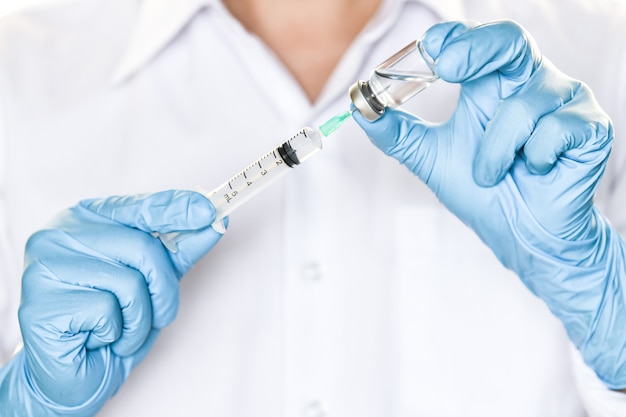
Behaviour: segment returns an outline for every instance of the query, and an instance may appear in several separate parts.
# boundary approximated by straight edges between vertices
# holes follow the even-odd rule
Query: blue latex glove
[[[432,125],[404,112],[388,109],[381,119],[371,124],[355,111],[354,117],[377,147],[403,164],[426,183],[446,207],[478,234],[505,266],[515,271],[531,291],[543,299],[565,326],[570,337],[585,359],[609,388],[626,388],[626,307],[624,303],[624,243],[593,204],[594,193],[604,170],[613,139],[612,124],[585,85],[562,74],[540,53],[531,37],[513,22],[498,22],[474,27],[468,23],[448,22],[431,27],[423,39],[426,50],[435,60],[436,69],[443,80],[461,85],[460,98],[455,112],[446,123]]]
[[[174,319],[178,306],[179,280],[199,259],[217,243],[221,236],[211,227],[215,214],[213,206],[202,194],[184,191],[169,191],[149,195],[120,197],[84,201],[57,216],[48,227],[32,236],[26,248],[21,305],[19,315],[25,347],[0,372],[0,416],[93,416],[124,382],[132,368],[143,359],[161,329]],[[169,233],[173,231],[190,231],[179,244],[176,254],[167,250],[151,232]]]

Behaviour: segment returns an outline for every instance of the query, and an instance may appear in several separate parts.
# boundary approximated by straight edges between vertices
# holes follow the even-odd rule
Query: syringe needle
[[[324,123],[319,127],[320,132],[325,136],[323,137],[328,137],[332,133],[340,127],[342,126],[345,120],[349,118],[354,110],[352,109],[345,112],[339,114],[333,117]]]

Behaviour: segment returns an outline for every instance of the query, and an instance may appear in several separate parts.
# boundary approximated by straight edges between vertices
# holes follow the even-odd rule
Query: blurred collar
[[[129,43],[126,48],[112,75],[112,84],[120,83],[131,77],[145,65],[182,31],[195,15],[202,9],[216,6],[221,0],[142,0],[140,4],[136,24],[132,31]],[[383,0],[383,2],[390,1],[398,1],[403,3],[416,2],[422,3],[431,9],[443,19],[460,18],[463,14],[463,0]]]
[[[129,78],[142,68],[147,63],[182,30],[201,9],[216,4],[219,0],[142,0],[140,3],[135,25],[132,30],[130,40],[120,60],[116,66],[111,80],[114,84],[122,82]]]

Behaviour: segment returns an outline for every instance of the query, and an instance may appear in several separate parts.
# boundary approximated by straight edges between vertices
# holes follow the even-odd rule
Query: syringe
[[[322,149],[322,138],[328,136],[340,127],[351,115],[354,110],[350,110],[333,117],[317,128],[305,127],[293,136],[270,151],[212,191],[205,194],[214,206],[216,210],[216,217],[212,228],[221,233],[225,232],[223,219],[268,186],[273,183]],[[176,232],[165,234],[155,234],[171,252],[177,252],[177,242],[185,235]]]

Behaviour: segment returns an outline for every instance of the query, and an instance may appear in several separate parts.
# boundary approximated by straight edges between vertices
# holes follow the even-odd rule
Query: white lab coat
[[[587,368],[572,363],[569,342],[559,321],[457,220],[448,214],[418,179],[374,148],[351,120],[325,142],[323,151],[233,214],[225,238],[182,280],[180,309],[176,321],[162,333],[150,354],[102,411],[102,416],[258,416],[583,417],[583,401],[590,410],[614,407],[607,415],[626,415],[626,405],[621,395],[600,388]],[[466,16],[480,20],[509,17],[525,24],[548,56],[567,72],[591,84],[602,104],[618,122],[624,107],[624,66],[619,25],[611,26],[615,15],[598,1],[430,2],[388,0],[347,52],[315,104],[310,104],[300,88],[270,50],[232,18],[218,0],[65,0],[7,17],[0,26],[1,192],[3,279],[3,341],[7,350],[17,340],[16,310],[21,254],[26,239],[57,211],[90,197],[196,187],[211,189],[305,125],[317,125],[349,106],[347,87],[357,79],[366,79],[371,68],[441,19]],[[444,120],[454,108],[457,89],[440,81],[404,107],[430,120]],[[602,202],[617,224],[626,225],[626,214]],[[621,186],[612,170],[605,182],[612,192]],[[623,158],[616,147],[614,167]]]

